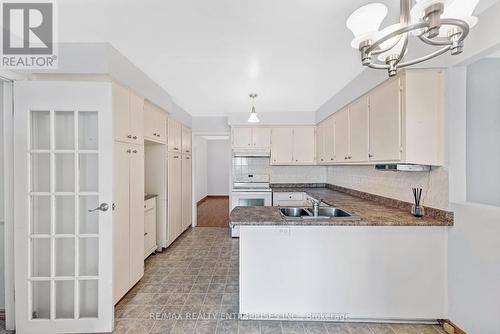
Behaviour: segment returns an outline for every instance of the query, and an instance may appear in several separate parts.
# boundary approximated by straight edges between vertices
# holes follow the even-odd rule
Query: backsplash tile
[[[448,169],[444,167],[432,167],[430,172],[403,172],[383,171],[377,170],[372,166],[329,166],[327,169],[327,183],[334,184],[343,187],[407,202],[413,202],[413,197],[411,191],[411,187],[418,187],[423,188],[423,205],[429,207],[445,210],[449,209],[448,178]]]
[[[326,181],[327,167],[323,166],[270,166],[270,158],[258,157],[234,157],[232,163],[232,175],[249,174],[269,174],[271,183],[289,183],[293,182],[298,183],[323,183]]]

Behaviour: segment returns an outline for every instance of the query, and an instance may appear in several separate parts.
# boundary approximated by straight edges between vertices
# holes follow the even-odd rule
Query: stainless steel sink
[[[304,216],[311,216],[311,213],[307,210],[304,208],[280,208],[280,210],[281,214],[287,217],[300,218]]]
[[[320,207],[319,210],[318,216],[335,217],[350,217],[353,215],[343,210],[333,207]]]
[[[308,219],[320,219],[335,218],[352,217],[354,216],[350,213],[341,209],[333,207],[320,207],[317,216],[314,216],[311,209],[307,208],[290,207],[286,208],[279,208],[280,212],[283,216],[287,218]]]

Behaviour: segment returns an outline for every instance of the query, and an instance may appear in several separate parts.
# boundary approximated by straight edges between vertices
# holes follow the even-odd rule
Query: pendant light
[[[252,110],[248,119],[248,122],[251,123],[259,123],[260,121],[255,110],[255,107],[253,102],[252,109]],[[253,100],[258,96],[256,93],[251,93],[253,94],[249,94],[249,97]]]

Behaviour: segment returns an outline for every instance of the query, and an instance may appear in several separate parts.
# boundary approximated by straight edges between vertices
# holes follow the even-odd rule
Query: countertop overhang
[[[229,221],[231,226],[251,225],[293,225],[316,226],[452,226],[454,222],[446,220],[442,220],[431,217],[426,217],[418,218],[413,216],[407,211],[395,208],[373,201],[353,196],[343,192],[327,188],[313,187],[294,187],[290,188],[284,187],[275,187],[272,192],[303,192],[312,197],[320,200],[329,205],[352,213],[355,217],[348,217],[321,219],[306,219],[288,218],[281,215],[278,207],[235,207],[231,212]]]

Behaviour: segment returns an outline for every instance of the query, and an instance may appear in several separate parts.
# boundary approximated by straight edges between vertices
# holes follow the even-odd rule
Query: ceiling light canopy
[[[387,14],[387,7],[380,3],[371,3],[361,7],[352,13],[346,22],[346,26],[353,32],[354,36],[351,46],[360,51],[362,64],[371,68],[388,70],[389,76],[395,76],[398,69],[426,61],[450,51],[453,56],[462,53],[464,41],[472,27],[477,23],[478,19],[472,15],[479,0],[416,0],[412,8],[412,0],[400,0],[400,22],[379,30],[381,24]],[[403,61],[408,50],[408,40],[411,36],[417,38],[423,43],[437,47],[434,52],[419,58]]]
[[[257,115],[254,104],[252,107],[252,109],[250,115],[248,119],[248,122],[251,123],[259,123],[260,121]],[[258,96],[256,93],[251,93],[253,94],[249,94],[249,97],[253,100]]]

